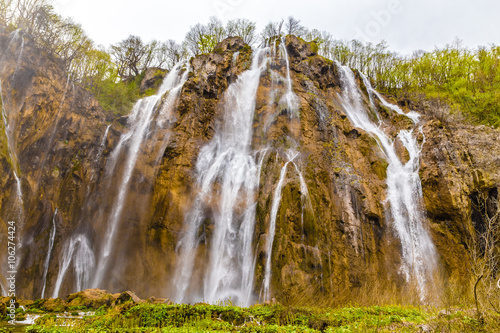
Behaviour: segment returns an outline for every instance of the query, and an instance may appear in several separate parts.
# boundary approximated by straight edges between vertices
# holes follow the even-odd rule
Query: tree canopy
[[[385,41],[375,44],[352,40],[335,39],[329,32],[305,28],[299,20],[291,16],[280,21],[269,22],[259,34],[256,30],[256,23],[246,19],[229,20],[226,24],[212,16],[206,24],[198,23],[191,27],[181,44],[173,40],[144,42],[140,37],[132,35],[108,48],[98,46],[87,36],[82,27],[71,19],[62,17],[55,12],[50,0],[0,0],[0,23],[21,29],[30,34],[41,49],[62,59],[71,79],[95,93],[104,106],[123,112],[138,95],[137,84],[132,78],[137,78],[149,67],[157,67],[169,70],[178,62],[191,56],[211,52],[217,44],[227,37],[238,36],[249,46],[264,45],[273,37],[280,37],[291,34],[316,43],[320,55],[361,71],[370,77],[375,87],[380,91],[393,94],[424,94],[428,98],[441,100],[450,105],[452,110],[459,110],[474,122],[500,127],[500,47],[494,45],[473,50],[464,47],[458,42],[430,51],[417,51],[407,57],[391,51]]]

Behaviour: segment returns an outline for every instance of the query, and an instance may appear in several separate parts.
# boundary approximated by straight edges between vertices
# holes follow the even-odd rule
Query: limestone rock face
[[[0,244],[7,246],[7,221],[14,221],[17,229],[16,240],[17,247],[16,260],[20,271],[17,275],[18,297],[32,298],[40,295],[43,287],[41,282],[51,232],[54,222],[57,230],[54,240],[55,250],[47,277],[50,284],[55,283],[55,276],[60,268],[59,259],[63,255],[58,248],[75,229],[82,231],[87,229],[89,221],[81,220],[82,214],[88,207],[84,205],[86,196],[99,179],[104,155],[100,148],[108,117],[91,94],[71,82],[65,74],[63,64],[35,48],[31,38],[19,31],[9,32],[2,30],[0,34],[0,72],[2,104],[10,131],[8,136],[3,121],[0,130],[0,141],[2,145],[0,156],[0,209],[1,223]],[[18,198],[12,165],[17,165],[22,191],[22,204]],[[0,284],[5,287],[5,276],[2,270]],[[1,267],[6,267],[6,257],[1,257]],[[6,148],[9,144],[12,148],[11,153]]]
[[[474,229],[481,230],[480,226],[474,224],[482,221],[472,221],[474,213],[473,200],[479,194],[484,193],[497,201],[500,182],[500,131],[483,126],[475,126],[453,123],[442,124],[442,122],[434,119],[429,119],[424,126],[423,133],[426,139],[422,152],[421,175],[424,201],[434,238],[442,256],[443,263],[448,270],[466,277],[468,267],[464,258],[468,258],[466,247],[467,242],[474,233]]]
[[[149,150],[165,137],[167,143],[160,153],[158,163],[147,156],[139,160],[132,173],[111,262],[106,270],[104,282],[98,286],[78,286],[79,267],[65,257],[81,253],[84,244],[95,254],[100,252],[117,185],[103,186],[109,181],[108,164],[122,134],[127,132],[129,117],[116,118],[102,110],[92,95],[66,79],[62,64],[35,49],[28,36],[0,31],[2,105],[15,129],[15,143],[0,127],[0,246],[7,244],[7,221],[17,220],[20,235],[18,288],[20,298],[35,298],[41,295],[47,255],[49,259],[45,285],[45,297],[52,297],[57,285],[59,297],[90,287],[99,287],[115,292],[134,290],[137,294],[124,297],[140,300],[152,295],[172,299],[172,282],[178,262],[178,244],[185,230],[186,217],[197,191],[195,167],[199,153],[220,128],[224,114],[225,92],[251,64],[252,50],[236,37],[218,43],[213,52],[190,59],[191,72],[181,91],[172,115],[160,138],[146,137],[143,148]],[[326,303],[340,302],[384,291],[404,290],[404,280],[400,273],[401,249],[387,213],[386,192],[387,162],[374,137],[351,124],[341,105],[341,80],[335,63],[316,54],[315,45],[289,35],[284,42],[289,56],[290,76],[298,107],[298,117],[292,117],[279,98],[273,98],[273,89],[287,89],[284,80],[274,80],[271,76],[286,78],[286,61],[277,57],[261,75],[253,124],[252,149],[266,149],[256,201],[256,226],[252,244],[256,262],[254,293],[257,299],[262,287],[272,200],[287,151],[292,148],[301,154],[287,170],[276,221],[276,236],[273,243],[271,284],[272,296],[281,302]],[[438,250],[441,264],[448,274],[467,280],[464,241],[474,229],[471,213],[474,195],[500,187],[500,139],[498,130],[437,121],[422,109],[420,170],[427,227]],[[407,117],[395,113],[377,102],[376,106],[393,140],[400,129],[410,129]],[[214,222],[208,217],[203,223],[195,265],[199,270],[206,265]],[[23,195],[22,210],[18,205],[13,160],[17,161]],[[101,291],[87,291],[85,295],[73,294],[69,301],[101,299]],[[397,153],[403,164],[409,158],[404,146],[396,141]],[[53,226],[56,230],[51,254],[49,248]],[[301,175],[307,186],[307,200],[301,182]],[[121,172],[124,161],[119,161],[116,171]],[[3,274],[0,283],[4,289],[7,283]],[[59,272],[66,269],[67,273],[58,281]],[[216,202],[206,209],[215,212]],[[145,77],[155,78],[151,70]],[[109,136],[103,137],[109,124]],[[14,147],[14,157],[7,147]]]
[[[144,77],[141,82],[140,86],[140,90],[142,94],[148,90],[152,90],[153,91],[157,89],[162,81],[166,74],[166,71],[160,68],[147,68],[144,73]]]

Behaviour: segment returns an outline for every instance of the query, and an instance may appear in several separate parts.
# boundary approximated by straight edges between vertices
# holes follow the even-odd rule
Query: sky
[[[81,24],[90,37],[98,44],[106,46],[119,42],[132,34],[139,36],[145,41],[153,39],[162,40],[173,39],[179,42],[183,40],[190,27],[198,23],[207,23],[211,15],[225,21],[236,18],[246,18],[257,23],[257,30],[261,31],[269,21],[277,21],[292,15],[308,28],[328,31],[337,39],[351,39],[356,38],[366,42],[377,43],[384,39],[392,50],[404,54],[410,54],[415,50],[433,50],[436,46],[442,47],[453,42],[458,38],[468,47],[487,46],[491,44],[500,45],[500,0],[456,0],[452,1],[436,0],[245,0],[107,0],[53,0],[56,10],[62,16],[71,17],[77,22]]]

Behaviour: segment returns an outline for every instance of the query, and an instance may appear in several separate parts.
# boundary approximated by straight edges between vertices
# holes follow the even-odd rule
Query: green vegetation
[[[453,110],[458,110],[476,122],[487,125],[500,126],[500,47],[495,46],[478,48],[477,50],[470,50],[457,43],[443,48],[406,58],[395,56],[391,61],[392,65],[388,66],[380,75],[373,75],[378,89],[397,95],[408,93],[414,94],[423,93],[429,98],[442,100],[451,106]]]
[[[390,51],[386,43],[382,42],[375,45],[354,40],[350,41],[334,40],[330,34],[314,30],[303,37],[307,40],[314,40],[318,45],[319,53],[328,58],[335,59],[343,65],[358,69],[372,79],[373,84],[379,91],[419,101],[423,98],[427,100],[436,100],[449,106],[453,112],[460,112],[473,122],[500,127],[500,46],[480,47],[474,51],[465,47],[458,41],[443,48],[438,48],[430,52],[419,51],[410,56],[403,56]]]
[[[217,43],[230,36],[240,36],[247,44],[252,45],[259,41],[262,45],[273,38],[293,34],[307,41],[314,41],[314,48],[319,54],[361,71],[372,79],[376,88],[380,91],[411,100],[433,100],[445,105],[453,112],[460,112],[473,122],[500,127],[500,47],[492,46],[470,50],[457,43],[430,52],[418,51],[410,56],[402,56],[389,50],[388,45],[383,41],[377,44],[363,43],[357,40],[347,41],[334,39],[330,33],[314,29],[310,30],[301,25],[299,20],[292,17],[267,24],[259,36],[256,32],[255,23],[245,19],[230,20],[225,26],[218,18],[211,17],[207,24],[197,24],[191,27],[182,43],[178,44],[172,40],[162,42],[153,40],[145,44],[139,36],[131,36],[107,49],[96,47],[80,25],[55,13],[49,0],[1,0],[0,5],[0,21],[12,28],[19,27],[31,34],[39,47],[63,60],[71,79],[93,92],[104,108],[117,114],[122,114],[128,111],[135,100],[140,97],[137,77],[149,67],[160,67],[169,69],[180,60],[202,53],[212,52]]]
[[[248,308],[241,308],[230,305],[226,306],[201,304],[194,305],[136,304],[128,302],[117,306],[109,308],[102,307],[84,318],[62,318],[53,313],[46,314],[36,320],[36,324],[27,328],[26,332],[175,332],[376,332],[463,332],[498,331],[500,327],[500,316],[492,313],[487,316],[480,323],[473,318],[473,312],[457,309],[438,310],[431,308],[424,308],[393,306],[351,307],[332,309],[286,307],[279,304],[269,305],[258,305]]]

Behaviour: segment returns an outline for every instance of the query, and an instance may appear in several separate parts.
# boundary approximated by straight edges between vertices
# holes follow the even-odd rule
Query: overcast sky
[[[163,40],[172,39],[182,41],[189,28],[199,22],[206,23],[210,16],[215,16],[224,21],[235,18],[246,18],[256,22],[259,31],[270,21],[276,21],[291,15],[300,20],[305,27],[329,31],[337,39],[350,39],[354,38],[375,43],[385,39],[392,50],[407,54],[416,49],[432,50],[436,46],[443,46],[459,37],[467,46],[474,47],[492,44],[500,45],[500,0],[456,0],[452,1],[436,0],[331,0],[327,1],[307,0],[155,0],[54,0],[57,12],[65,16],[73,17],[76,22],[80,23],[94,41],[105,46],[118,42],[131,34],[140,36],[146,41],[153,39]]]

